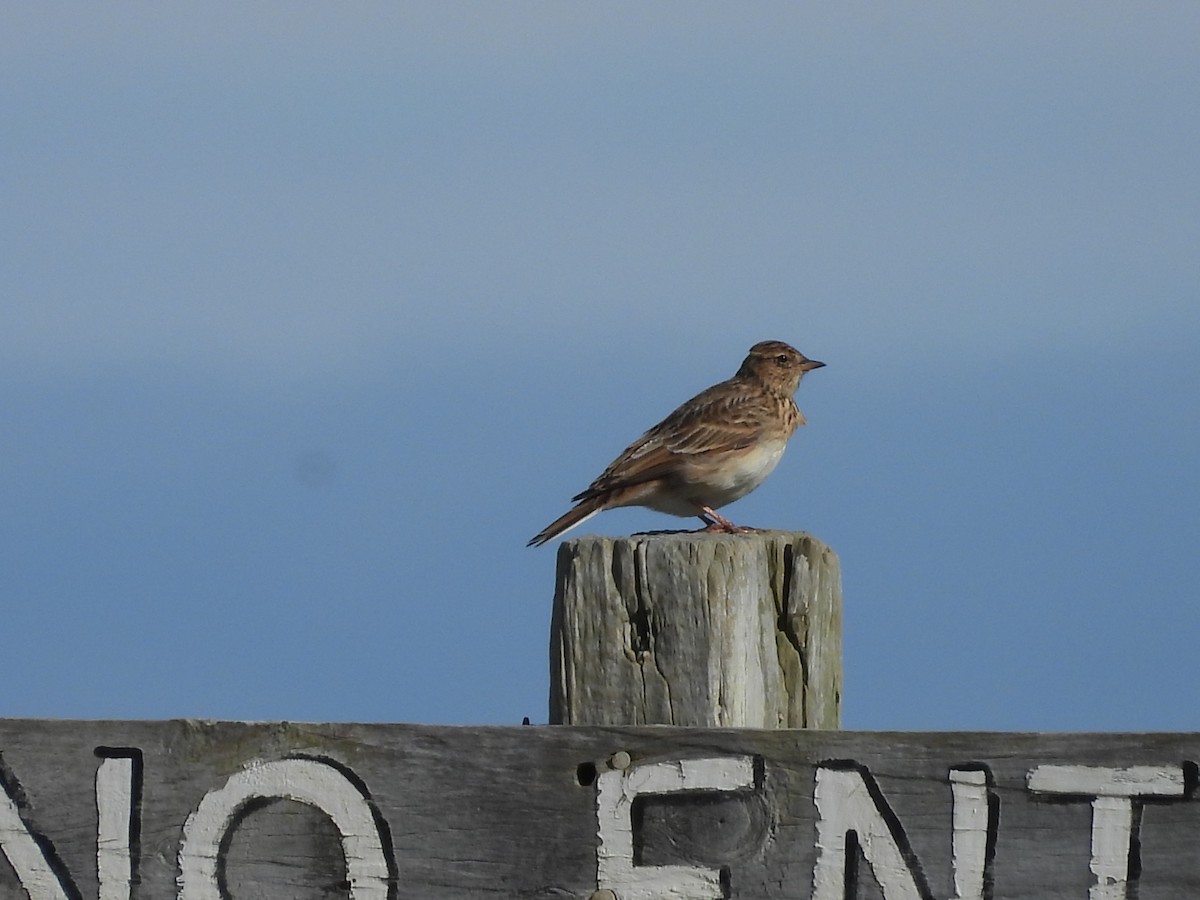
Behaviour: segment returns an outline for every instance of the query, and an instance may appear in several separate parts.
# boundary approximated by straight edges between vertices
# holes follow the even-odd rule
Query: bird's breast
[[[787,442],[780,440],[759,443],[733,458],[721,477],[717,479],[718,485],[727,491],[741,496],[759,486],[776,467],[782,456]]]
[[[722,454],[719,459],[698,460],[688,467],[686,492],[695,500],[709,507],[718,508],[741,498],[759,486],[777,466],[786,446],[786,440],[760,441],[751,447],[736,451]]]

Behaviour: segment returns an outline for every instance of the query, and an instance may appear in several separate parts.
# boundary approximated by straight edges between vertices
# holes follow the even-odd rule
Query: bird
[[[793,432],[807,421],[792,398],[805,374],[826,364],[806,357],[786,342],[770,340],[755,343],[734,376],[709,388],[689,400],[627,447],[586,489],[571,499],[576,505],[533,537],[526,546],[541,546],[606,509],[637,505],[681,517],[698,516],[705,524],[705,530],[728,533],[743,533],[754,530],[737,526],[716,511],[756,489],[776,467]]]

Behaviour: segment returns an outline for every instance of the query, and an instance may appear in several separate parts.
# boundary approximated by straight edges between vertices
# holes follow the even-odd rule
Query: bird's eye
[[[786,366],[789,362],[789,357],[783,354],[780,354],[775,358],[778,365],[782,366]]]

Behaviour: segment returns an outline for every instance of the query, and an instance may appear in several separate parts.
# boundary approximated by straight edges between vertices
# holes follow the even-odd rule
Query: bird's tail
[[[587,520],[606,507],[604,501],[600,496],[594,496],[580,502],[574,507],[549,525],[530,540],[526,546],[540,546]]]

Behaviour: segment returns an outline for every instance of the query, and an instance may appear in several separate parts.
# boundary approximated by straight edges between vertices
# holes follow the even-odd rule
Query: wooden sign
[[[599,727],[454,728],[401,725],[18,721],[0,721],[0,898],[87,900],[347,897],[356,900],[531,898],[618,900],[741,898],[964,900],[1023,898],[1089,900],[1163,900],[1200,896],[1200,805],[1195,801],[1200,735],[1118,735],[919,734]]]

